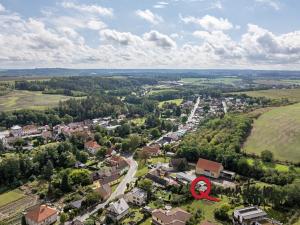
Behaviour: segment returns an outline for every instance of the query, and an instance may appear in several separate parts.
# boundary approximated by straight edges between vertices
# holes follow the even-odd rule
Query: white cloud
[[[258,3],[263,4],[273,8],[273,9],[278,10],[280,9],[280,7],[279,3],[275,0],[254,0]]]
[[[159,9],[165,8],[169,3],[168,2],[160,1],[161,2],[157,2],[153,7]]]
[[[228,67],[253,68],[270,68],[274,69],[295,68],[300,69],[300,31],[296,31],[279,35],[253,24],[249,24],[246,32],[238,39],[233,40],[224,30],[201,29],[192,33],[198,42],[191,44],[181,38],[185,33],[181,32],[170,34],[163,34],[155,30],[149,31],[139,35],[128,32],[122,32],[104,25],[94,16],[79,17],[63,16],[58,16],[54,13],[42,18],[32,18],[26,19],[15,13],[7,11],[0,14],[0,67],[4,68],[11,67],[52,67],[103,68],[214,68]],[[84,38],[84,33],[84,29],[94,29],[99,30],[100,38],[93,42],[93,46],[89,45]],[[177,44],[175,40],[181,40]]]
[[[143,36],[145,40],[152,42],[157,46],[163,48],[175,48],[176,46],[176,42],[172,40],[169,36],[162,34],[157,31],[153,31],[153,30],[148,33],[145,33]]]
[[[0,3],[0,12],[4,12],[5,11],[5,7]]]
[[[129,45],[137,45],[142,43],[143,41],[139,36],[131,34],[130,32],[121,32],[114,30],[107,29],[105,30],[100,31],[100,36],[101,36],[103,40],[109,41],[122,45],[126,46]]]
[[[233,28],[233,26],[228,20],[228,19],[221,18],[217,18],[213,16],[207,15],[203,16],[205,17],[200,18],[192,17],[194,16],[182,17],[180,14],[180,19],[185,23],[187,24],[191,23],[199,25],[206,30],[210,31],[217,30],[228,30]]]
[[[87,13],[91,13],[103,16],[113,16],[113,9],[109,8],[107,8],[97,5],[91,5],[81,4],[77,4],[73,2],[64,1],[66,2],[62,2],[61,4],[64,8],[73,9],[78,11]]]
[[[99,20],[90,20],[89,22],[88,20],[87,26],[88,28],[94,30],[98,30],[103,29],[107,27],[106,24]]]
[[[137,10],[135,13],[136,15],[152,24],[157,24],[161,22],[163,22],[163,18],[153,13],[148,9],[144,10]]]

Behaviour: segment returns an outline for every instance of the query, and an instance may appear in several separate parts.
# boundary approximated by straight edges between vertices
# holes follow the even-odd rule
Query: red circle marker
[[[209,196],[209,194],[211,190],[211,183],[209,179],[203,176],[200,176],[193,180],[190,187],[190,191],[192,195],[196,200],[205,199],[212,201],[220,201],[220,199]],[[199,193],[197,193],[196,189],[196,185],[201,181],[205,182],[206,186],[207,187],[205,191],[199,191]]]

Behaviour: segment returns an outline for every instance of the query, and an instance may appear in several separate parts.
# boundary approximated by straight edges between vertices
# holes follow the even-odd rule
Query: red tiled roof
[[[88,148],[90,148],[97,149],[101,147],[96,141],[89,141],[85,143],[85,147]]]
[[[206,170],[213,171],[213,172],[217,172],[221,169],[222,165],[221,163],[216,162],[200,158],[199,159],[197,163],[196,167],[199,168]]]
[[[152,212],[152,216],[157,218],[163,222],[165,224],[175,225],[180,224],[185,224],[192,216],[193,215],[189,213],[180,208],[174,208],[169,211],[160,209],[157,209]]]
[[[45,205],[41,205],[36,207],[35,207],[28,212],[25,216],[27,218],[37,223],[39,223],[52,216],[56,214],[57,214],[57,210],[56,210]]]

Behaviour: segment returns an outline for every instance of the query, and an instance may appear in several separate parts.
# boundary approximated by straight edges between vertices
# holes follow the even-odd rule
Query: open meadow
[[[300,161],[300,150],[299,152],[300,144],[300,103],[297,104],[275,108],[262,114],[257,120],[255,120],[251,134],[248,138],[244,145],[243,150],[249,153],[254,153],[259,155],[263,150],[269,150],[273,152],[275,159],[282,160],[286,160],[296,162]]]
[[[0,111],[10,111],[22,109],[30,109],[43,110],[58,105],[59,101],[64,101],[72,97],[68,96],[60,95],[45,94],[42,94],[42,92],[22,91],[16,90],[18,91],[13,91],[5,95],[1,96],[0,97]]]
[[[281,99],[285,98],[293,102],[300,102],[300,89],[271,89],[267,90],[252,91],[242,92],[237,92],[232,94],[245,94],[252,97],[263,97],[273,99]]]
[[[218,78],[182,78],[181,81],[182,82],[186,84],[203,85],[220,84],[230,85],[234,85],[238,82],[241,82],[242,80],[242,79],[234,77],[222,77]]]

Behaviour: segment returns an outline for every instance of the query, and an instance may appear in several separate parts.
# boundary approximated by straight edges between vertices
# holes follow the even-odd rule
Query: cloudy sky
[[[279,69],[300,70],[300,0],[294,0],[157,0],[14,0],[0,0],[0,68],[66,67],[74,68],[220,68]]]

